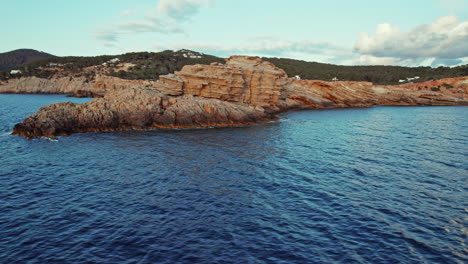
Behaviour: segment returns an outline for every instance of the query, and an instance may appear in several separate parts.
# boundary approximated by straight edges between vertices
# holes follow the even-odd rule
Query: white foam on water
[[[43,139],[53,142],[58,142],[59,140],[58,139],[54,139],[46,137],[41,137],[41,139]]]

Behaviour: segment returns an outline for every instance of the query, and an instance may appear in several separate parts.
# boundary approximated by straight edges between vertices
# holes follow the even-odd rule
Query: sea
[[[237,128],[174,130],[128,131],[77,134],[52,140],[42,138],[32,140],[10,135],[14,125],[47,104],[66,101],[85,102],[90,99],[69,98],[59,95],[4,95],[0,96],[0,263],[297,263],[468,263],[468,107],[381,107],[296,111],[281,115],[278,121]]]

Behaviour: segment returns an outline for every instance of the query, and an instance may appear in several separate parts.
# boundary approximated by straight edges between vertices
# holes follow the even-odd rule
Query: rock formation
[[[77,76],[51,78],[49,79],[34,77],[23,77],[16,79],[11,79],[0,83],[0,93],[34,94],[66,94],[78,97],[101,97],[109,90],[114,90],[125,89],[143,84],[151,84],[151,81],[126,80],[114,77],[102,75],[95,75],[91,81],[84,77],[75,77]]]
[[[11,79],[5,82],[0,84],[0,93],[14,93],[37,94],[71,94],[78,90],[93,90],[93,86],[89,81],[88,83],[84,77],[78,77],[72,78],[66,77],[50,79],[46,79],[35,77],[24,77],[17,79]]]
[[[186,66],[179,72],[161,77],[158,82],[142,81],[128,81],[110,77],[97,79],[90,88],[79,90],[94,91],[105,91],[105,96],[83,104],[59,103],[43,107],[36,113],[15,126],[13,133],[27,137],[54,137],[80,132],[159,128],[178,128],[244,125],[262,121],[275,119],[276,114],[293,109],[344,107],[359,107],[377,105],[468,105],[468,77],[447,79],[431,83],[395,86],[375,86],[371,83],[363,82],[330,82],[307,80],[296,80],[288,77],[285,72],[272,64],[253,57],[233,56],[225,64],[197,65]]]

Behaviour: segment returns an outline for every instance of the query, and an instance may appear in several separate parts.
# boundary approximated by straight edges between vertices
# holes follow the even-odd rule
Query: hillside
[[[55,57],[55,56],[50,54],[31,49],[18,49],[10,52],[0,53],[0,71],[13,69],[13,68],[35,61],[43,59]]]
[[[272,63],[286,71],[288,75],[292,77],[298,75],[302,79],[317,80],[332,81],[335,76],[338,80],[347,81],[368,81],[376,84],[391,85],[400,83],[399,80],[406,80],[409,78],[420,77],[411,81],[415,82],[422,82],[447,78],[464,76],[468,76],[468,65],[465,65],[452,68],[448,67],[440,67],[436,68],[428,67],[412,67],[390,66],[383,66],[379,65],[373,66],[346,66],[329,64],[314,62],[308,62],[299,60],[280,58],[261,58]]]
[[[73,76],[84,76],[91,80],[98,74],[112,76],[130,80],[157,80],[159,76],[179,71],[186,65],[201,64],[209,64],[213,62],[224,62],[224,58],[217,57],[188,50],[171,51],[171,50],[159,52],[143,52],[127,53],[122,55],[87,57],[52,57],[29,63],[19,68],[23,74],[11,75],[7,72],[0,72],[0,80],[25,76],[34,76],[42,78]],[[468,76],[468,65],[451,68],[447,67],[440,67],[436,68],[426,67],[375,66],[344,66],[282,58],[261,58],[268,61],[285,70],[289,77],[298,76],[303,79],[331,81],[335,78],[344,81],[366,81],[384,85],[399,84],[401,79],[408,83],[408,77],[413,82],[421,82],[446,78]]]
[[[141,80],[145,79],[154,80],[158,79],[160,75],[164,75],[181,70],[183,66],[197,64],[209,64],[213,62],[224,62],[223,58],[213,56],[187,50],[169,51],[155,52],[142,52],[128,53],[120,55],[108,56],[109,55],[90,57],[56,57],[39,60],[22,66],[18,68],[23,73],[19,74],[11,75],[7,72],[0,72],[0,80],[4,80],[10,78],[18,78],[24,76],[34,76],[42,78],[73,76],[77,77],[84,76],[92,80],[96,74],[113,76],[133,80]]]

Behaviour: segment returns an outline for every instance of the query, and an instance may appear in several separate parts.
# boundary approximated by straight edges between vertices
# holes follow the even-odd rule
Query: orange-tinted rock
[[[119,90],[143,86],[151,86],[154,82],[146,80],[127,80],[109,76],[101,75],[97,75],[91,80],[89,80],[84,77],[63,77],[47,79],[35,77],[24,77],[16,79],[11,79],[0,84],[0,93],[38,94],[66,94],[79,97],[102,97],[108,90]]]
[[[225,65],[214,63],[210,65],[191,65],[185,66],[180,72],[160,77],[160,87],[156,86],[171,95],[187,94],[209,98],[213,98],[222,100],[262,106],[275,104],[279,101],[282,89],[284,88],[288,81],[286,73],[272,64],[264,61],[258,58],[235,56],[227,60]]]
[[[85,77],[79,77],[75,78],[65,77],[49,79],[45,79],[36,77],[23,77],[16,79],[11,79],[4,83],[0,85],[0,93],[14,93],[37,94],[72,94],[78,90],[94,90],[92,83],[86,81]]]

